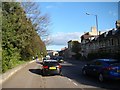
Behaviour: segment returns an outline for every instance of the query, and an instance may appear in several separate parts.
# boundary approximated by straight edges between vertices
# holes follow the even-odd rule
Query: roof
[[[115,59],[97,59],[95,60],[104,61],[118,61]]]
[[[55,60],[50,60],[52,59],[48,60],[44,60],[44,62],[58,62]]]

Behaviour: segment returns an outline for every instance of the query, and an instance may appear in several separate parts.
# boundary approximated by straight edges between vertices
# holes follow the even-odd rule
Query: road
[[[82,75],[81,71],[82,67],[85,63],[86,62],[74,61],[70,60],[72,61],[66,61],[65,63],[61,64],[62,66],[62,70],[63,76],[56,75],[52,76],[42,76],[41,71],[41,64],[39,64],[35,62],[28,65],[24,68],[18,72],[16,73],[10,78],[5,82],[2,84],[2,88],[81,88],[83,90],[90,88],[92,88],[93,90],[93,88],[98,90],[98,89],[102,90],[101,89],[105,90],[108,89],[113,89],[120,88],[119,86],[119,82],[113,81],[109,81],[102,83],[99,82],[96,78],[92,77],[86,77]]]

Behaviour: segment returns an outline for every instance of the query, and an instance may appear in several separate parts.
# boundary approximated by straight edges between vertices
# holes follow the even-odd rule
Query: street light
[[[92,15],[96,17],[96,25],[98,38],[98,50],[99,48],[99,37],[98,24],[98,20],[97,15],[86,13],[86,15]]]
[[[99,37],[98,25],[98,20],[97,15],[92,14],[88,13],[85,14],[88,15],[92,15],[96,17],[96,22],[97,34]]]

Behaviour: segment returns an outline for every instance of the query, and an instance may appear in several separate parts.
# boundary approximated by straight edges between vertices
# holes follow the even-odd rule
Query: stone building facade
[[[98,37],[98,33],[96,27],[92,27],[91,30],[91,32],[88,32],[81,36],[81,55],[87,57],[88,53],[92,52],[91,51],[91,47],[90,49],[91,45],[91,42],[92,40],[97,38]],[[98,47],[94,44],[92,45],[94,45],[94,49]],[[97,42],[96,43],[97,45]]]
[[[116,21],[116,28],[103,33],[98,36],[95,36],[94,39],[90,39],[91,36],[90,35],[86,36],[85,35],[87,34],[82,35],[81,38],[81,48],[82,48],[81,52],[82,56],[89,57],[87,56],[91,53],[100,53],[107,54],[105,53],[109,54],[110,58],[114,58],[118,57],[118,54],[120,54],[120,20]],[[109,56],[104,56],[107,57]],[[86,37],[88,38],[85,38]]]

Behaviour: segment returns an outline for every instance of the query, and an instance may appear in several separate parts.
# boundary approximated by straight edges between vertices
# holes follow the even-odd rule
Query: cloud
[[[55,35],[53,35],[50,37],[52,42],[51,45],[67,45],[67,42],[70,40],[76,40],[80,41],[80,36],[83,34],[79,32],[68,33],[60,32],[56,33]]]
[[[64,45],[48,45],[47,48],[47,50],[61,50],[63,48],[68,46],[66,45],[67,46]]]

